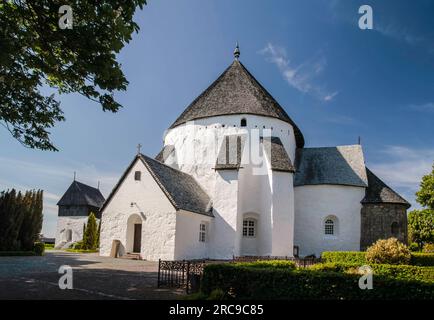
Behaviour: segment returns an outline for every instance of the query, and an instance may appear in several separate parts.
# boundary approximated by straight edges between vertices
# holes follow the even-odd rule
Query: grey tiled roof
[[[279,137],[264,137],[263,140],[264,149],[267,154],[268,159],[270,159],[271,165],[271,169],[276,171],[295,172],[295,168],[294,168],[290,159]]]
[[[176,148],[172,145],[165,145],[157,155],[156,154],[155,160],[159,161],[163,163],[165,162],[165,161],[175,149]]]
[[[251,114],[276,118],[289,123],[293,126],[297,145],[300,148],[304,146],[304,139],[301,132],[282,107],[278,103],[238,60],[234,60],[234,62],[200,95],[191,103],[172,125],[171,128],[192,120],[209,117],[222,115],[243,114]]]
[[[368,185],[362,149],[360,145],[351,145],[347,146],[330,147],[318,148],[305,148],[297,150],[296,163],[296,172],[294,182],[295,186],[309,185],[328,184],[356,186],[367,187]]]
[[[410,204],[396,192],[388,186],[379,178],[371,171],[367,168],[366,168],[368,180],[368,187],[366,190],[366,194],[361,203],[388,203],[403,204],[410,208]]]
[[[140,159],[141,159],[163,191],[177,210],[181,209],[184,210],[207,215],[213,217],[210,198],[193,177],[181,171],[175,169],[145,155],[140,155]]]
[[[85,205],[100,208],[104,202],[104,197],[99,189],[92,187],[77,181],[73,181],[72,183],[60,200],[58,201],[57,205],[62,206],[70,206]]]
[[[245,136],[239,135],[229,135],[225,136],[220,147],[215,166],[215,170],[234,170],[232,169],[238,170],[241,164],[242,154],[244,148],[245,140]]]

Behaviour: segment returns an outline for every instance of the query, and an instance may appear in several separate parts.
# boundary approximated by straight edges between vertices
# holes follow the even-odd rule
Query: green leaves
[[[122,107],[114,98],[115,91],[126,91],[128,83],[115,56],[131,38],[133,32],[138,32],[139,27],[132,19],[137,7],[142,8],[146,0],[131,0],[121,1],[111,0],[95,1],[83,0],[67,1],[73,12],[73,28],[61,30],[58,25],[59,16],[58,11],[65,1],[57,0],[41,0],[39,1],[14,1],[2,2],[0,12],[0,122],[10,133],[15,138],[27,147],[54,151],[58,150],[50,140],[50,130],[57,122],[65,120],[59,102],[55,96],[46,97],[40,92],[41,87],[46,85],[56,89],[58,93],[79,93],[87,98],[100,104],[104,111],[116,112]]]
[[[427,207],[434,210],[434,164],[431,173],[427,174],[428,175],[423,176],[422,180],[420,184],[420,189],[416,194],[417,198],[416,199],[422,206]]]

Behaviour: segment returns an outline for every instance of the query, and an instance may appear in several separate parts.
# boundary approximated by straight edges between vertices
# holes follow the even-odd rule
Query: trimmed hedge
[[[334,252],[323,252],[321,256],[322,261],[326,262],[341,263],[356,263],[362,265],[367,263],[367,262],[365,258],[365,252],[349,251],[336,251]]]
[[[286,300],[299,299],[339,300],[382,299],[434,299],[434,284],[412,280],[394,280],[379,276],[375,277],[373,290],[361,290],[358,285],[360,275],[334,272],[326,272],[310,270],[287,270],[279,268],[256,268],[241,266],[234,264],[212,264],[205,266],[201,287],[202,293],[208,296],[215,290],[221,290],[226,296],[238,299],[282,299]]]
[[[286,260],[259,260],[255,262],[238,262],[234,264],[237,266],[243,267],[262,268],[269,268],[290,269],[294,269],[296,268],[296,264],[292,261]]]
[[[434,284],[434,268],[405,265],[374,264],[369,264],[373,271],[375,276],[379,276],[397,280],[414,280],[418,281],[431,282]],[[311,266],[309,269],[313,271],[331,272],[335,272],[357,274],[358,272],[358,268],[362,265],[358,264],[330,263],[322,263]]]
[[[44,254],[45,250],[45,244],[41,242],[35,242],[34,244],[33,251],[34,251],[36,255],[41,256]]]
[[[36,256],[36,253],[33,251],[0,251],[0,256]]]
[[[323,262],[328,263],[353,263],[361,265],[368,264],[365,258],[365,252],[350,251],[346,252],[344,251],[337,251],[335,252],[323,252],[321,256]],[[434,266],[434,253],[417,253],[413,252],[410,262],[410,265],[419,266]]]
[[[434,266],[434,253],[412,253],[411,264],[417,266]]]

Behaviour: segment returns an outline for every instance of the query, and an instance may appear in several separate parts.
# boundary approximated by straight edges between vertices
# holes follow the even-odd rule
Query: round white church
[[[409,204],[365,167],[363,151],[360,145],[317,148],[304,148],[305,143],[301,131],[279,104],[239,61],[239,50],[237,46],[234,61],[201,95],[197,97],[167,130],[161,152],[154,159],[138,152],[101,208],[100,254],[104,256],[134,253],[147,260],[193,259],[197,258],[230,259],[234,256],[252,255],[257,256],[295,256],[320,255],[322,251],[362,250],[379,238],[396,237],[404,243],[407,239],[407,220],[406,214]]]

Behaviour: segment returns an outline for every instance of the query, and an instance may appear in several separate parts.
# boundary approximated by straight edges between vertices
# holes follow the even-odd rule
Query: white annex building
[[[100,254],[107,257],[115,251],[120,255],[137,252],[142,259],[153,260],[192,259],[197,258],[226,259],[244,255],[267,256],[295,256],[320,255],[322,251],[339,250],[361,250],[377,239],[394,236],[406,243],[407,235],[406,211],[410,205],[365,167],[363,151],[360,145],[317,148],[305,148],[302,132],[279,104],[239,61],[239,50],[237,46],[234,61],[203,93],[198,96],[167,130],[161,152],[154,159],[138,152],[101,208]]]

